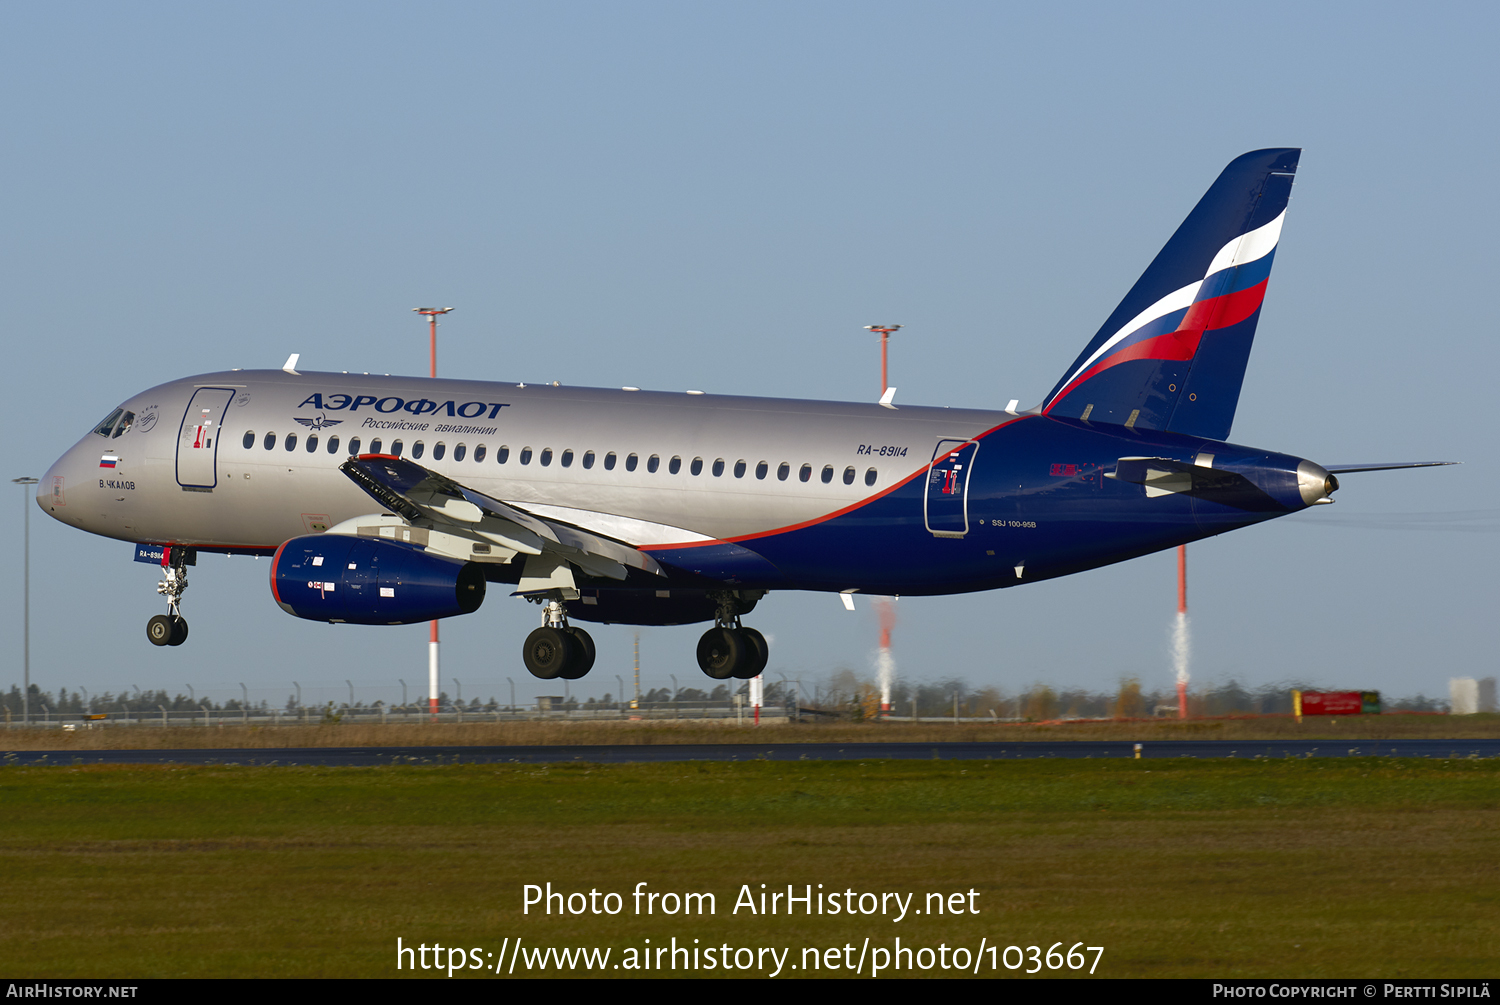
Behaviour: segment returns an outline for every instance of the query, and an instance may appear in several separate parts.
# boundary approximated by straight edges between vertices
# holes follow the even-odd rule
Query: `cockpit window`
[[[108,438],[116,422],[124,412],[124,408],[116,408],[107,418],[97,425],[93,431],[97,434]]]
[[[129,411],[125,411],[123,416],[115,428],[112,438],[117,438],[130,429],[135,419],[135,413]]]

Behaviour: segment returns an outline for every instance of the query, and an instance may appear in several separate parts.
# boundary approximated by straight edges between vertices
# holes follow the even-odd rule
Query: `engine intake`
[[[331,534],[296,537],[283,544],[272,559],[270,579],[273,596],[285,612],[309,620],[363,624],[407,624],[471,613],[481,607],[487,586],[481,566],[431,554],[417,546],[397,541]]]

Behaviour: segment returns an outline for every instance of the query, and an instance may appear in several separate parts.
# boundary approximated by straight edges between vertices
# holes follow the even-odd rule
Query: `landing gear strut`
[[[585,630],[568,626],[565,609],[560,599],[554,597],[543,600],[544,626],[530,633],[524,644],[523,660],[529,672],[539,679],[580,679],[588,673],[594,664],[596,652],[593,640]]]
[[[155,616],[148,620],[146,631],[148,640],[155,646],[179,646],[188,638],[188,625],[180,612],[181,597],[188,586],[186,566],[195,560],[193,549],[166,546],[164,550],[163,579],[157,586],[157,592],[167,598],[169,614]]]
[[[701,637],[697,647],[697,657],[700,667],[711,679],[722,680],[733,678],[747,680],[762,674],[769,657],[769,646],[763,635],[755,629],[743,626],[739,617],[741,610],[747,611],[755,604],[753,599],[746,606],[740,597],[732,591],[725,591],[716,595],[719,605],[715,627],[710,629]]]

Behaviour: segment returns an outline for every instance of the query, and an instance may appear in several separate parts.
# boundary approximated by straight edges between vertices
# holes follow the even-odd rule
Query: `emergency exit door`
[[[211,490],[217,485],[216,458],[225,412],[236,391],[228,388],[198,388],[189,403],[180,426],[176,454],[176,478],[179,485],[189,489]]]
[[[924,504],[924,514],[927,528],[934,536],[960,538],[968,532],[967,501],[968,487],[979,444],[975,441],[951,439],[939,441],[928,470]]]

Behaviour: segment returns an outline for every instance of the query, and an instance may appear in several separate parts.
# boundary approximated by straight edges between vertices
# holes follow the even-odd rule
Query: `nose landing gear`
[[[148,620],[146,631],[148,641],[157,646],[179,646],[188,638],[188,624],[180,613],[181,598],[188,585],[186,565],[196,563],[194,549],[165,546],[163,558],[163,579],[157,586],[157,592],[167,598],[169,611],[168,615],[157,615]]]
[[[743,611],[748,613],[758,597],[745,604],[735,592],[726,591],[717,595],[719,606],[715,627],[710,629],[701,637],[697,647],[697,660],[703,672],[712,679],[723,680],[731,678],[749,680],[764,672],[769,656],[769,646],[764,636],[758,630],[741,625],[739,614]]]
[[[565,610],[560,598],[554,597],[544,601],[544,626],[530,633],[523,646],[523,661],[531,675],[541,679],[581,679],[592,669],[596,654],[594,642],[585,630],[568,625]]]

